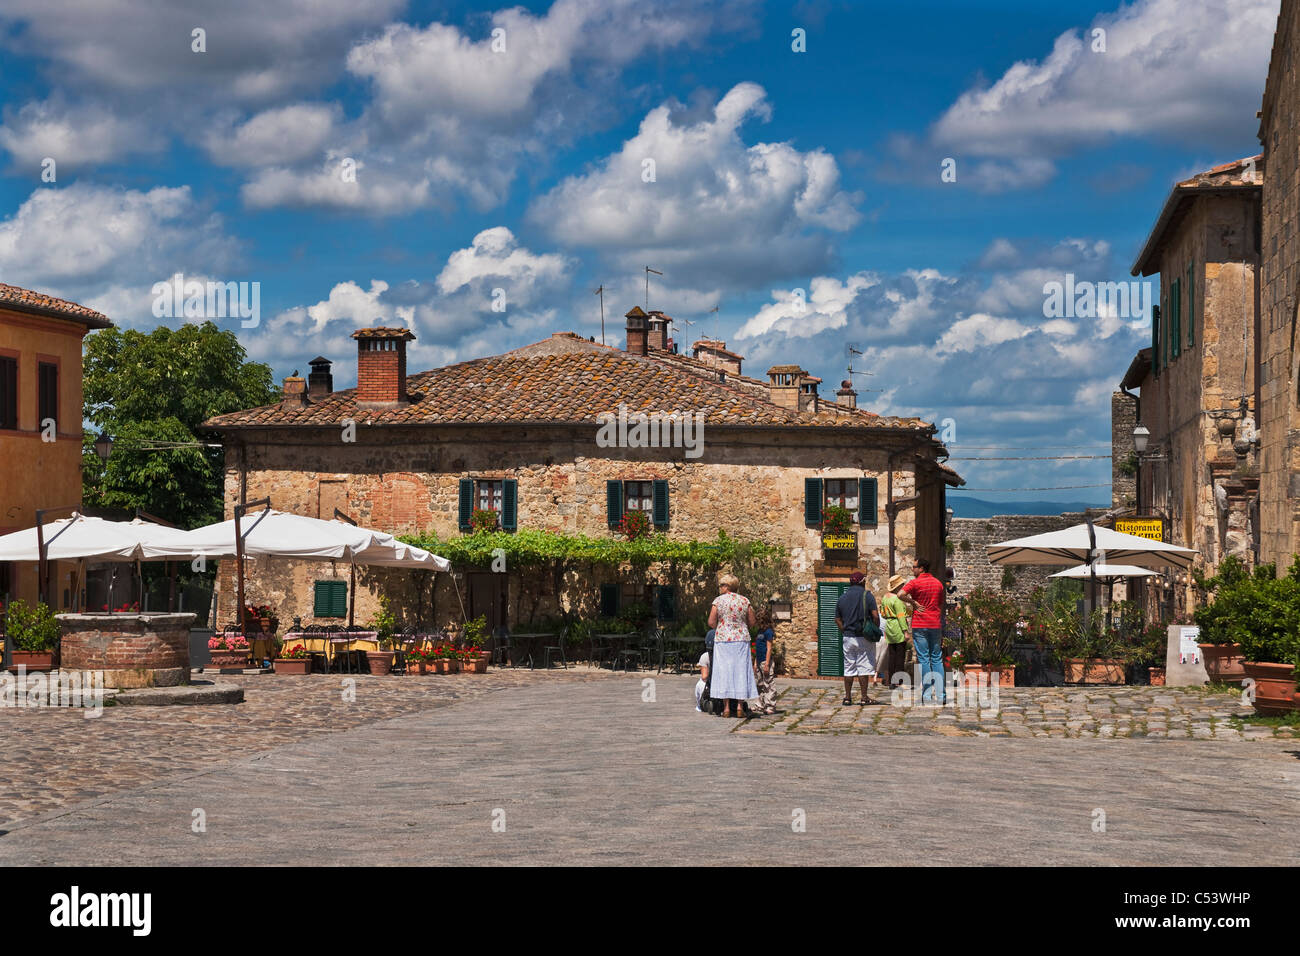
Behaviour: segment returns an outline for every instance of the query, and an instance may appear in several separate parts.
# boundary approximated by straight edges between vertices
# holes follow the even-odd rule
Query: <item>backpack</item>
[[[867,606],[866,597],[868,593],[864,585],[862,603],[863,621],[863,635],[866,640],[872,643],[876,643],[880,641],[883,635],[881,627],[874,622],[867,611]]]

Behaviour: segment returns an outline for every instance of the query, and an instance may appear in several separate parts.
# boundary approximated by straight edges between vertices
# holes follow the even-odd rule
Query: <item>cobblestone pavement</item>
[[[8,739],[27,748],[23,764],[4,763],[7,794],[33,795],[52,782],[83,794],[73,768],[94,768],[94,746],[104,747],[125,780],[100,779],[107,793],[0,827],[0,865],[207,865],[596,864],[983,865],[1297,865],[1300,848],[1285,836],[1300,827],[1300,746],[1294,741],[983,738],[912,734],[780,734],[694,712],[690,676],[522,672],[461,678],[359,680],[357,712],[338,707],[335,679],[246,679],[250,703],[238,706],[113,713],[75,724],[53,713],[4,716]],[[372,722],[407,693],[412,712]],[[304,734],[304,723],[329,722]]]
[[[869,706],[843,705],[842,685],[823,682],[791,681],[778,698],[779,714],[747,720],[734,727],[737,733],[834,734],[937,734],[947,736],[1005,737],[1176,738],[1244,740],[1300,738],[1300,728],[1247,723],[1234,718],[1253,716],[1253,708],[1242,703],[1240,695],[1219,694],[1193,688],[1123,687],[998,688],[997,700],[971,692],[961,706],[893,706],[888,691],[873,688],[871,699],[887,703]]]
[[[188,706],[107,706],[98,717],[88,719],[83,711],[67,708],[0,708],[0,730],[3,734],[5,758],[0,767],[0,825],[98,796],[148,785],[168,774],[183,773],[319,735],[338,733],[375,722],[479,698],[489,693],[546,681],[608,680],[611,674],[587,669],[540,671],[494,669],[483,675],[355,677],[355,703],[344,700],[344,675],[282,676],[221,676],[205,679],[236,683],[245,688],[245,702],[238,705]]]

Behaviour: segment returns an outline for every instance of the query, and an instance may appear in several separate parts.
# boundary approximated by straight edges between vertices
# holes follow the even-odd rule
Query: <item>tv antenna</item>
[[[859,350],[852,343],[847,343],[846,348],[849,358],[847,369],[847,378],[852,386],[854,376],[861,376],[866,377],[875,375],[873,372],[865,371],[855,371],[853,368],[853,360],[854,356],[861,356],[865,354],[863,350]],[[869,392],[882,392],[884,389],[875,389],[865,388],[860,391]]]
[[[647,264],[645,268],[646,296],[646,310],[649,311],[648,295],[649,287],[649,276],[652,274],[663,277],[663,273],[659,271],[651,269]]]
[[[601,337],[602,345],[605,345],[605,325],[603,305],[603,283],[592,293],[600,296],[601,331],[602,333]]]

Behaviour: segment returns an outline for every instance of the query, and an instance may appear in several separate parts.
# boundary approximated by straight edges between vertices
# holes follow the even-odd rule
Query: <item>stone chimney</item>
[[[840,389],[836,391],[837,400],[840,404],[844,405],[852,409],[856,408],[857,393],[853,388],[850,380],[842,381]]]
[[[800,385],[799,400],[799,410],[817,413],[819,409],[819,385],[823,382],[821,378],[809,375],[804,378]]]
[[[287,377],[283,381],[283,391],[280,407],[284,409],[305,408],[310,404],[307,398],[307,381],[297,374],[295,369],[295,374]]]
[[[771,367],[768,371],[770,400],[777,405],[795,411],[801,410],[800,394],[802,382],[808,373],[797,365],[780,365]]]
[[[626,351],[630,354],[646,356],[648,350],[649,316],[639,307],[634,307],[625,315],[626,321]]]
[[[357,401],[359,405],[388,406],[406,404],[408,400],[405,387],[406,377],[406,344],[416,337],[407,329],[375,327],[357,330],[351,336],[358,341],[358,372]]]
[[[333,384],[331,370],[332,364],[330,360],[320,356],[310,361],[309,365],[311,370],[308,377],[308,397],[314,401],[319,401],[329,396],[332,392]]]
[[[736,353],[727,350],[725,341],[701,339],[695,342],[692,347],[693,357],[713,367],[732,375],[741,375],[743,357]]]
[[[668,339],[667,328],[671,318],[660,311],[654,309],[649,313],[648,322],[649,326],[648,339],[648,349],[666,351],[668,347]]]

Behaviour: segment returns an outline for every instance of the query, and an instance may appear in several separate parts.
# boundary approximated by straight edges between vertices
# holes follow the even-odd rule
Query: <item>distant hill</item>
[[[1110,502],[1089,502],[1017,501],[995,502],[977,498],[952,494],[947,495],[947,506],[953,509],[954,517],[961,518],[987,518],[995,515],[1018,514],[1052,515],[1064,512],[1078,512],[1090,507],[1110,507]]]

